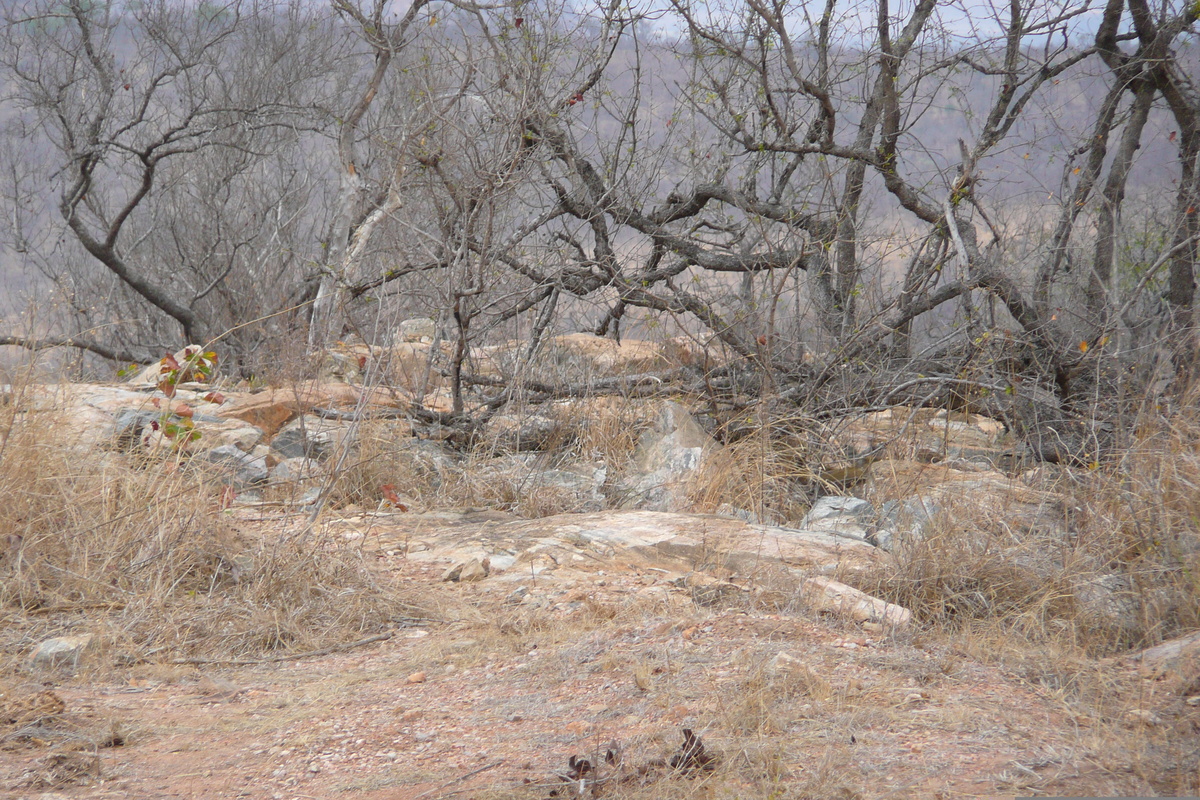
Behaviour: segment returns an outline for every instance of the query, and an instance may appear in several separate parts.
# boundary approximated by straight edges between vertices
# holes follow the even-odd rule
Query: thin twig
[[[31,609],[28,609],[24,612],[29,615],[39,615],[73,611],[90,610],[123,610],[127,604],[120,602],[93,602],[89,603],[70,604],[49,606]]]
[[[502,761],[496,761],[455,778],[435,788],[414,797],[413,800],[420,800],[443,790],[455,784],[466,780],[481,773],[492,769],[502,764]]]
[[[379,634],[346,644],[336,645],[316,650],[299,653],[259,659],[174,659],[168,663],[180,665],[214,665],[249,666],[303,659],[313,657],[317,657],[345,651],[369,644],[394,638],[395,631]]]

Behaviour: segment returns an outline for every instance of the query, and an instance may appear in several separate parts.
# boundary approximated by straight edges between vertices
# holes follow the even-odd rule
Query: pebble
[[[1146,709],[1133,709],[1125,713],[1125,720],[1128,725],[1134,725],[1157,726],[1163,723],[1163,719],[1153,712]]]
[[[409,684],[417,684],[425,682],[427,678],[426,672],[422,671],[411,673],[406,679]]]

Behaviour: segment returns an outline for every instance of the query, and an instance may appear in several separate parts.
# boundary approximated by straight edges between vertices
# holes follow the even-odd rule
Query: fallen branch
[[[659,373],[644,373],[606,378],[575,384],[555,385],[532,380],[520,380],[520,386],[538,394],[552,398],[579,397],[608,392],[633,392],[641,389],[652,388],[656,389],[664,385],[676,382],[692,376],[693,372],[687,368],[680,368]],[[484,376],[464,376],[464,383],[475,385],[502,388],[507,387],[510,382],[503,379]]]
[[[412,800],[420,800],[443,790],[457,783],[464,781],[481,773],[492,769],[502,764],[502,761],[496,761],[455,778],[433,789],[416,796]]]

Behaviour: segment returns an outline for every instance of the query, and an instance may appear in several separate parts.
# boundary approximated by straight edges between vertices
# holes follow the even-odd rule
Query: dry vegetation
[[[374,579],[361,552],[337,546],[318,530],[299,529],[269,541],[244,533],[225,512],[221,485],[167,452],[154,457],[82,448],[70,441],[71,421],[24,404],[19,386],[0,410],[0,491],[7,500],[0,507],[0,614],[0,649],[6,669],[16,668],[37,642],[54,635],[91,634],[95,645],[111,654],[108,663],[135,663],[162,653],[174,658],[234,658],[245,654],[313,649],[382,631],[397,619],[431,614]]]
[[[1132,445],[1096,469],[1043,467],[1026,479],[1066,496],[1071,537],[1062,541],[1030,536],[1002,514],[968,514],[950,505],[935,515],[924,539],[897,550],[893,567],[854,579],[859,587],[914,610],[916,632],[895,636],[893,644],[938,653],[932,661],[876,664],[886,678],[869,682],[838,677],[818,661],[779,665],[767,640],[733,651],[717,674],[689,668],[647,648],[634,657],[610,656],[598,669],[625,674],[665,709],[698,692],[708,697],[704,721],[718,734],[723,759],[712,769],[685,776],[660,764],[605,787],[604,796],[620,800],[723,796],[732,790],[770,798],[865,797],[872,784],[853,770],[853,731],[888,728],[897,709],[937,694],[943,681],[973,662],[1003,667],[1058,700],[1066,720],[1112,720],[1082,729],[1077,744],[1098,759],[1090,786],[1117,792],[1134,785],[1170,794],[1200,791],[1197,755],[1184,730],[1129,726],[1121,714],[1140,705],[1134,684],[1101,661],[1200,627],[1200,412],[1192,401],[1170,415],[1143,410]],[[18,680],[31,647],[48,636],[90,633],[115,669],[148,660],[229,659],[295,653],[362,639],[413,617],[438,617],[428,597],[419,602],[373,572],[367,554],[316,527],[297,526],[269,539],[246,531],[224,510],[219,486],[169,455],[134,458],[123,450],[81,452],[67,437],[68,422],[23,402],[19,382],[0,412],[0,531],[0,632],[3,674]],[[375,503],[384,484],[399,486],[422,509],[476,505],[534,517],[576,510],[575,498],[525,484],[529,462],[513,460],[511,472],[496,472],[497,441],[478,439],[455,472],[440,470],[432,451],[382,421],[364,424],[358,449],[329,484],[335,508]],[[791,522],[805,514],[794,487],[806,483],[812,493],[836,488],[823,468],[846,454],[823,450],[800,417],[781,418],[754,431],[747,416],[718,434],[729,443],[692,487],[698,507],[714,510],[725,502]],[[585,600],[567,620],[523,607],[498,614],[456,605],[453,623],[467,644],[450,650],[440,638],[409,652],[412,666],[448,660],[465,669],[536,648],[559,657],[547,667],[546,681],[571,681],[578,667],[571,647],[658,619],[663,609],[631,601],[623,605]],[[534,457],[544,466],[590,456],[616,470],[629,463],[649,416],[639,403],[603,398],[561,407],[575,433]],[[1121,586],[1110,599],[1133,608],[1135,624],[1109,625],[1088,606],[1088,581],[1115,574]],[[678,743],[654,740],[628,743],[639,758],[661,761]],[[476,794],[493,799],[544,797],[552,785]],[[1017,772],[1011,776],[1011,791],[1050,791],[1054,785]],[[790,765],[815,747],[825,754],[801,774]],[[696,625],[719,619],[719,609],[695,609]],[[717,605],[756,607],[753,594]]]
[[[984,624],[1037,646],[1049,641],[1064,643],[1096,657],[1148,646],[1200,626],[1200,418],[1193,401],[1169,417],[1144,411],[1132,445],[1095,469],[1046,466],[1027,474],[1029,480],[1063,495],[1069,537],[1036,536],[1002,510],[968,513],[952,505],[939,511],[925,538],[898,551],[894,570],[877,576],[865,587],[912,609],[926,624],[949,632]],[[1116,605],[1111,615],[1098,614],[1090,599],[1097,584],[1104,590],[1104,602]],[[1105,624],[1114,617],[1128,620],[1124,625]]]

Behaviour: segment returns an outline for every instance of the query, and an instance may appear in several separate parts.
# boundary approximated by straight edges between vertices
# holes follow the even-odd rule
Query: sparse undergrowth
[[[1037,647],[1052,641],[1096,657],[1149,646],[1200,627],[1200,414],[1190,402],[1172,418],[1150,417],[1141,421],[1135,443],[1111,461],[1090,469],[1081,467],[1045,467],[1013,477],[1014,484],[1053,490],[1061,499],[1051,512],[1061,515],[1061,525],[1046,530],[1003,508],[963,508],[950,503],[936,513],[922,536],[897,548],[893,564],[858,585],[911,609],[924,624],[949,631],[987,626],[1007,637],[1016,636]]]
[[[428,614],[373,578],[362,553],[331,541],[317,530],[268,539],[243,531],[227,513],[224,486],[171,451],[135,457],[119,452],[81,448],[64,433],[70,427],[53,412],[22,405],[19,388],[8,405],[0,408],[0,492],[7,499],[0,507],[0,604],[0,652],[8,667],[18,666],[40,640],[61,634],[91,634],[94,646],[110,652],[108,663],[132,663],[144,658],[233,657],[316,648],[380,632],[398,619]]]
[[[401,619],[433,614],[375,578],[364,553],[315,529],[291,528],[267,538],[242,528],[226,510],[222,487],[171,450],[136,458],[122,451],[82,451],[62,433],[69,427],[52,413],[22,403],[19,388],[0,412],[0,486],[9,500],[0,507],[0,596],[2,669],[18,673],[34,644],[55,635],[90,633],[110,666],[148,660],[240,658],[299,652],[367,638]],[[928,673],[896,675],[917,696],[970,661],[1003,665],[1060,702],[1067,717],[1089,718],[1137,707],[1127,679],[1115,676],[1097,660],[1200,628],[1200,412],[1186,403],[1172,418],[1146,416],[1133,446],[1097,468],[1013,468],[1013,484],[1060,498],[1061,528],[1022,527],[1020,513],[946,504],[931,517],[922,537],[900,544],[890,567],[845,580],[915,611],[915,637],[937,654]],[[724,753],[711,773],[614,785],[602,795],[620,800],[701,796],[747,786],[779,798],[861,796],[865,782],[847,774],[855,762],[851,730],[887,726],[891,690],[832,678],[826,668],[772,664],[762,651],[731,656],[732,677],[687,690],[709,692],[705,717]],[[511,458],[512,473],[497,472],[496,440],[480,440],[450,471],[438,468],[446,453],[379,421],[361,426],[358,449],[334,485],[337,503],[373,504],[385,486],[399,487],[424,510],[473,504],[534,516],[578,510],[577,497],[525,484],[526,455]],[[822,466],[846,457],[798,417],[770,425],[771,434],[722,432],[728,444],[693,488],[692,499],[707,511],[728,503],[791,522],[803,516],[809,496],[837,489],[859,495],[867,486],[838,487],[825,478]],[[562,652],[584,636],[601,637],[635,624],[648,610],[631,605],[595,603],[584,593],[568,626],[538,608],[518,607],[476,621],[471,647],[449,651],[439,642],[413,648],[413,658],[477,669],[498,656]],[[1161,791],[1195,792],[1197,753],[1169,737],[1170,729],[1139,729],[1115,721],[1079,744]],[[569,432],[535,458],[541,468],[592,458],[618,471],[631,460],[650,416],[634,404],[611,401],[608,415],[573,412]],[[608,655],[599,668],[629,674],[642,690],[674,681],[676,666],[643,656],[634,664]],[[798,747],[824,747],[825,759],[802,772],[792,768]],[[554,663],[556,680],[569,681],[581,662],[564,656]],[[1014,774],[1013,791],[1044,786]],[[778,604],[762,611],[795,613],[802,605]],[[530,798],[529,791],[505,791],[491,796]]]

